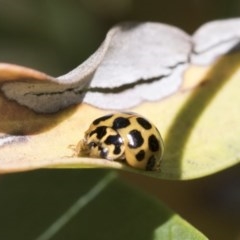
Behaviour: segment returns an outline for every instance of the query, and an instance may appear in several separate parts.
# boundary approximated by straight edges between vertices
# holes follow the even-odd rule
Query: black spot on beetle
[[[156,158],[153,156],[151,156],[148,160],[146,167],[146,170],[149,171],[153,170],[155,166],[156,162]]]
[[[141,134],[138,130],[134,129],[135,130],[131,130],[128,134],[128,139],[129,141],[128,146],[131,148],[137,148],[141,146],[143,144],[144,140]]]
[[[130,125],[130,121],[126,118],[122,117],[120,117],[116,118],[113,122],[113,129],[118,130],[116,129],[124,128]]]
[[[148,145],[149,149],[153,152],[155,152],[159,150],[159,142],[155,135],[152,134],[148,139]]]
[[[116,135],[112,135],[108,136],[104,142],[108,145],[113,144],[122,144],[122,139],[120,135],[118,134]]]
[[[122,140],[121,136],[118,134],[116,135],[112,135],[108,136],[104,142],[105,144],[109,145],[113,144],[111,145],[114,145],[114,149],[113,153],[117,155],[121,153],[121,147],[123,143]]]
[[[98,127],[89,134],[91,136],[96,133],[97,134],[97,138],[100,139],[106,135],[106,128],[108,127],[104,126],[99,126],[101,127]]]
[[[115,148],[113,152],[116,156],[117,155],[121,153],[121,146],[116,146],[115,144]]]
[[[110,115],[103,116],[94,120],[93,123],[94,125],[98,125],[99,123],[108,119],[112,117],[114,115],[112,114],[108,114]]]
[[[143,150],[141,150],[135,155],[137,160],[140,161],[142,161],[144,159],[145,155],[145,151]]]
[[[145,119],[141,117],[139,117],[136,119],[139,124],[145,129],[148,130],[152,128],[152,125]]]

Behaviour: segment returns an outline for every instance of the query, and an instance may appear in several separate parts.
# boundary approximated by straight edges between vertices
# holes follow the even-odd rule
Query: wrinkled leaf
[[[52,171],[33,172],[26,174],[7,175],[3,177],[0,183],[0,188],[2,195],[0,199],[0,208],[2,217],[0,221],[0,239],[35,239],[39,240],[48,239],[115,239],[130,239],[142,240],[151,239],[155,240],[160,239],[194,239],[203,240],[207,239],[205,236],[179,216],[167,208],[160,202],[125,184],[117,178],[115,173],[106,173],[95,170],[86,172]],[[6,182],[10,188],[6,189]],[[8,210],[5,206],[11,206]],[[26,198],[30,192],[29,198]]]
[[[3,83],[2,88],[3,93],[0,99],[0,113],[2,117],[0,123],[0,146],[2,146],[0,153],[0,172],[7,172],[28,170],[43,167],[63,167],[78,168],[101,167],[122,169],[159,178],[172,179],[187,179],[200,177],[216,172],[239,162],[239,137],[240,130],[239,123],[240,119],[239,96],[239,53],[233,53],[220,58],[208,67],[198,67],[189,65],[183,79],[181,75],[183,69],[179,70],[179,66],[186,66],[189,52],[189,37],[181,31],[165,25],[156,24],[139,24],[127,28],[125,24],[112,29],[98,51],[82,65],[71,72],[59,78],[54,78],[33,70],[5,64],[0,66],[0,79]],[[83,100],[84,103],[92,94],[100,97],[91,97],[97,106],[102,103],[114,110],[118,109],[116,103],[125,104],[126,109],[142,114],[156,125],[162,134],[165,145],[165,152],[160,172],[148,172],[136,170],[120,163],[99,159],[73,157],[75,151],[69,146],[74,145],[83,137],[85,131],[94,119],[111,111],[94,107],[85,103],[73,106],[59,112],[57,110]],[[229,43],[227,49],[234,48],[235,41],[233,42],[235,28],[231,28],[233,21],[226,21],[214,22],[201,29],[194,35],[195,49],[201,46],[201,36],[210,35],[211,44],[203,52],[210,52],[216,45],[212,38],[208,28],[214,26],[219,29],[229,27],[228,39],[219,37],[218,45]],[[161,60],[158,67],[138,69],[138,65],[143,67],[147,63],[139,58],[141,54],[148,59],[151,55],[154,64],[162,53],[165,57],[167,62]],[[169,32],[169,36],[165,36],[162,43],[160,38],[153,38],[156,29],[160,29],[160,34],[165,28],[165,35]],[[146,46],[143,52],[138,52],[139,46],[139,37],[144,34]],[[145,102],[129,109],[131,105],[135,101],[134,97],[156,101]],[[35,109],[37,113],[13,101],[8,100],[16,98],[21,99],[19,103]],[[212,60],[224,52],[213,51],[211,56]],[[159,49],[153,54],[153,48],[147,46],[152,44],[156,46],[159,42]],[[124,73],[124,55],[129,66]],[[56,112],[53,114],[39,113],[39,111]],[[80,94],[77,98],[72,97],[75,93]],[[134,43],[138,43],[138,48],[134,49]],[[174,35],[177,40],[169,41]],[[179,79],[183,82],[179,88]],[[131,40],[128,45],[127,38]],[[159,96],[155,95],[159,91]]]
[[[155,100],[160,99],[174,92],[179,88],[182,79],[181,75],[185,69],[191,47],[190,37],[181,30],[171,26],[158,23],[125,23],[117,26],[111,29],[107,35],[105,40],[99,48],[93,55],[77,68],[67,74],[54,79],[52,84],[13,82],[5,82],[1,88],[3,92],[9,99],[13,99],[22,104],[38,112],[55,112],[72,104],[82,102],[89,103],[101,108],[114,109],[120,109],[135,106],[144,100]],[[11,71],[15,71],[10,65],[6,66]]]
[[[235,18],[237,19],[232,19],[213,21],[205,24],[196,31],[193,35],[192,39],[194,44],[191,56],[191,63],[196,64],[209,64],[218,57],[222,55],[239,49],[240,33],[240,18]]]
[[[96,52],[77,68],[66,74],[57,78],[46,76],[41,76],[41,79],[47,79],[52,81],[52,83],[45,83],[37,81],[29,82],[28,69],[23,69],[22,77],[16,76],[14,80],[12,75],[7,75],[7,78],[0,76],[0,80],[4,82],[1,88],[4,95],[9,99],[13,99],[22,105],[27,106],[37,112],[55,112],[70,105],[78,103],[82,101],[89,104],[102,108],[109,109],[124,109],[136,106],[142,102],[147,100],[154,101],[159,100],[171,94],[179,89],[182,79],[182,75],[187,66],[191,63],[195,63],[208,64],[218,57],[238,47],[240,32],[239,28],[240,20],[238,19],[225,20],[210,22],[202,27],[191,37],[178,28],[169,25],[158,23],[130,23],[120,24],[110,30],[107,35],[105,40]],[[16,66],[6,65],[0,66],[1,72],[9,71],[15,72]],[[29,78],[34,80],[40,80],[34,76]]]

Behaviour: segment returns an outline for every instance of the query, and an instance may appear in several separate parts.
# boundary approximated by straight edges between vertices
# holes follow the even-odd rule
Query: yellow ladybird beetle
[[[91,124],[89,128],[85,133],[84,139],[79,142],[76,149],[76,154],[79,156],[84,155],[88,155],[92,157],[97,157],[115,161],[126,161],[127,164],[134,168],[152,171],[159,169],[164,150],[163,141],[157,128],[147,120],[141,116],[135,113],[123,113],[115,113],[103,116],[94,120]]]

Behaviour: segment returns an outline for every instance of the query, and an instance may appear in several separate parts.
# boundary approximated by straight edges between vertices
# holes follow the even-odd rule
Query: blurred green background
[[[187,0],[183,1],[173,0],[164,1],[150,0],[79,0],[57,1],[4,0],[0,0],[0,62],[9,62],[34,68],[54,76],[62,75],[78,65],[94,52],[103,40],[110,27],[122,21],[154,21],[167,23],[181,28],[191,34],[204,23],[213,20],[240,16],[240,0]],[[121,173],[121,177],[128,182],[161,199],[172,208],[205,234],[211,239],[240,239],[240,226],[239,222],[240,212],[240,167],[234,167],[218,174],[197,180],[185,182],[163,181],[125,173]],[[53,216],[47,222],[51,223],[55,218],[53,209],[48,206],[58,203],[60,208],[65,209],[71,204],[76,197],[78,187],[83,176],[91,181],[97,181],[96,176],[101,175],[103,171],[81,170],[40,170],[35,172],[4,175],[0,176],[0,235],[2,239],[22,239],[21,229],[35,221],[40,224],[40,220],[36,221],[35,217],[28,213],[29,202],[33,201],[37,209],[47,209]],[[1,234],[10,231],[12,236],[5,236]]]

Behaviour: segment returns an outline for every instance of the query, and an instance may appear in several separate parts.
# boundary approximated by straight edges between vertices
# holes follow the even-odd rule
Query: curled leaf
[[[158,23],[126,23],[117,26],[110,30],[105,40],[99,48],[93,55],[77,68],[66,74],[57,78],[51,78],[52,83],[43,84],[37,81],[28,83],[28,74],[24,78],[24,82],[17,78],[17,82],[4,82],[1,88],[2,92],[6,97],[32,109],[37,112],[54,112],[71,105],[82,101],[102,108],[113,109],[121,109],[135,106],[144,100],[157,100],[167,96],[177,90],[181,83],[181,76],[186,66],[188,55],[191,49],[190,37],[181,30],[171,26]],[[10,68],[14,72],[14,66],[4,64],[0,68],[0,75],[4,68]],[[123,101],[117,101],[120,97]],[[28,70],[23,68],[23,72]]]
[[[160,24],[146,23],[147,24],[119,25],[110,31],[105,41],[97,52],[85,63],[68,74],[58,78],[54,78],[35,71],[10,65],[0,65],[0,79],[2,83],[2,94],[0,98],[0,113],[2,117],[0,123],[1,136],[0,141],[0,172],[20,171],[46,167],[57,167],[82,168],[97,167],[121,169],[154,177],[168,179],[188,179],[200,177],[216,172],[239,162],[239,140],[240,132],[239,123],[240,119],[239,96],[239,53],[235,52],[222,57],[207,67],[200,67],[189,65],[187,70],[182,74],[188,63],[192,51],[190,37],[175,28]],[[126,109],[139,113],[147,118],[156,125],[162,134],[165,145],[165,155],[159,172],[149,172],[137,170],[121,163],[100,159],[74,157],[74,152],[70,145],[76,145],[92,121],[102,115],[109,113],[110,110]],[[218,38],[219,45],[228,43],[226,50],[233,49],[237,41],[233,41],[235,28],[230,28],[235,20],[211,23],[201,30],[195,34],[194,40],[196,44],[195,50],[201,45],[201,37],[208,31],[208,26],[215,26],[220,31],[213,31],[213,35],[229,26],[230,33]],[[212,43],[203,51],[202,58],[208,51],[212,60],[224,52],[211,51],[216,45],[216,38],[209,34]],[[83,103],[58,111],[60,109],[82,101]],[[138,49],[140,44],[144,46],[143,50]],[[161,59],[160,55],[165,56],[165,61]],[[161,38],[161,33],[168,35]],[[147,68],[142,67],[149,62]],[[142,41],[136,41],[141,37]],[[206,57],[207,61],[211,58]],[[147,102],[143,100],[152,100]]]
[[[191,57],[191,62],[194,64],[209,64],[215,60],[220,56],[230,52],[236,51],[239,47],[240,35],[240,18],[235,18],[237,19],[218,20],[207,23],[202,26],[194,33],[192,38],[193,40],[193,49]]]

